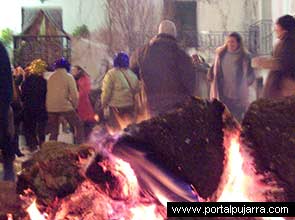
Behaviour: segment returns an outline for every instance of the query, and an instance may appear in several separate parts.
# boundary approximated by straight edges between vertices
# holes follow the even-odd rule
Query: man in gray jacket
[[[73,76],[68,73],[70,70],[70,65],[66,59],[62,59],[55,62],[55,71],[49,78],[47,82],[47,88],[46,105],[48,113],[48,130],[50,134],[50,140],[57,140],[59,128],[59,118],[63,116],[74,129],[74,135],[75,143],[79,144],[83,143],[84,139],[84,133],[82,123],[76,111],[78,103],[78,92],[77,88],[76,83]]]

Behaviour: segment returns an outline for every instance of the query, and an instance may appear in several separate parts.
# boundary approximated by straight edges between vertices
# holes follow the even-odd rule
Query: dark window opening
[[[176,21],[180,26],[183,31],[196,31],[196,2],[194,1],[176,1],[175,4],[175,9]]]

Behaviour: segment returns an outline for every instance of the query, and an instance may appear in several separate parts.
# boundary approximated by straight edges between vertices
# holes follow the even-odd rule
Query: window
[[[194,1],[176,1],[175,4],[175,10],[176,20],[180,25],[182,30],[184,31],[188,30],[189,31],[195,31],[196,29],[196,2]]]

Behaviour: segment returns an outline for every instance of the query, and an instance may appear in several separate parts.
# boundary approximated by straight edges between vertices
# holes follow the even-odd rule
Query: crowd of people
[[[57,140],[59,133],[60,124],[68,124],[74,135],[74,143],[80,144],[85,141],[98,121],[112,127],[118,127],[118,118],[127,118],[131,123],[135,121],[142,107],[148,108],[151,117],[165,113],[173,109],[188,97],[193,96],[221,100],[237,119],[241,120],[249,104],[249,88],[255,81],[254,68],[265,68],[271,70],[266,82],[264,93],[265,98],[279,98],[295,94],[295,64],[292,57],[295,53],[295,19],[287,14],[276,21],[275,28],[279,41],[276,46],[272,57],[257,57],[252,59],[244,44],[241,35],[236,32],[229,34],[224,45],[216,49],[214,64],[210,67],[200,55],[195,54],[191,57],[180,47],[176,40],[177,34],[176,26],[172,21],[166,20],[162,21],[159,26],[158,34],[147,43],[133,52],[130,58],[126,53],[120,52],[115,55],[113,62],[113,67],[108,70],[104,76],[99,99],[99,110],[95,109],[89,97],[91,90],[91,78],[82,67],[77,65],[71,67],[70,63],[63,57],[54,63],[53,73],[48,75],[48,66],[42,59],[33,60],[24,70],[20,67],[11,70],[10,62],[4,46],[0,43],[0,142],[3,158],[5,180],[14,180],[13,163],[15,155],[24,156],[19,148],[18,139],[20,132],[20,125],[23,121],[23,131],[28,148],[33,151],[41,147],[45,140],[46,134],[50,135],[48,140]]]

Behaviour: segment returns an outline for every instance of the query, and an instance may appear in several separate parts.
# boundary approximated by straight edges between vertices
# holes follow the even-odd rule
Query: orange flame
[[[139,188],[137,178],[134,172],[129,163],[126,162],[120,159],[116,159],[115,169],[119,172],[121,172],[127,177],[127,181],[128,182],[124,183],[123,190],[123,192],[125,196],[132,195],[132,197],[133,197],[137,196],[139,192]]]
[[[10,213],[8,213],[7,216],[7,220],[13,220],[13,215]]]
[[[145,105],[144,109],[141,110],[140,114],[137,115],[135,119],[133,119],[126,117],[125,118],[121,117],[115,112],[114,113],[115,118],[119,125],[119,127],[115,128],[108,126],[107,127],[108,130],[110,134],[114,135],[115,134],[118,132],[122,131],[124,129],[129,125],[133,123],[139,123],[145,120],[147,120],[151,118],[151,115],[149,111],[147,106]]]
[[[139,123],[143,121],[147,120],[151,118],[151,115],[149,110],[147,106],[145,106],[145,107],[139,115],[137,115],[136,123]]]
[[[32,204],[28,207],[26,211],[27,211],[29,215],[31,220],[46,220],[45,216],[46,215],[42,214],[41,213],[38,209],[36,203],[36,199],[35,199]]]
[[[255,185],[255,181],[252,176],[249,175],[244,171],[243,166],[245,163],[245,157],[241,153],[241,145],[239,141],[239,134],[231,134],[229,139],[230,141],[228,151],[228,172],[229,174],[227,182],[221,195],[218,200],[218,202],[253,202],[252,196],[250,191],[253,189],[253,185]],[[281,217],[264,217],[261,219],[268,220],[285,220]]]
[[[251,202],[251,201],[247,196],[247,192],[245,191],[247,188],[247,184],[249,180],[249,177],[244,173],[243,168],[243,163],[244,161],[242,156],[240,152],[240,144],[238,140],[238,137],[239,136],[235,135],[231,137],[230,144],[228,155],[229,173],[228,181],[224,189],[224,190],[218,200],[220,202]]]
[[[131,220],[164,220],[163,216],[160,215],[156,210],[156,205],[154,205],[146,206],[142,205],[137,206],[139,207],[131,208],[132,217]]]

